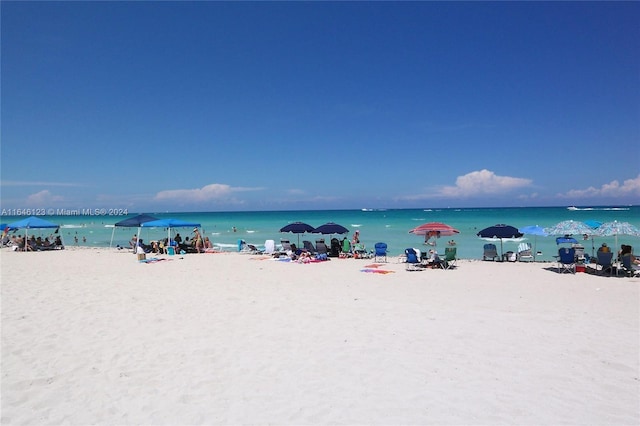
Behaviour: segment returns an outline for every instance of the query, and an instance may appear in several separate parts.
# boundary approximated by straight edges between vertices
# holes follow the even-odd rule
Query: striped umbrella
[[[627,222],[611,221],[613,222],[608,222],[601,225],[594,231],[595,235],[606,237],[615,236],[615,247],[618,247],[618,235],[626,235],[631,236],[640,237],[640,229],[633,225]]]
[[[549,228],[545,228],[545,232],[549,235],[582,235],[586,234],[589,235],[594,234],[594,230],[583,222],[571,220],[567,220],[559,223]]]
[[[446,224],[438,222],[430,222],[421,225],[410,230],[409,233],[416,235],[421,235],[425,237],[425,243],[429,244],[427,241],[433,237],[438,238],[441,236],[452,236],[459,233],[460,231]],[[436,245],[434,243],[429,245]]]

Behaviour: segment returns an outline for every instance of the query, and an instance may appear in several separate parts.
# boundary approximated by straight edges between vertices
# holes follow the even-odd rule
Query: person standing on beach
[[[194,235],[192,240],[195,248],[199,254],[203,248],[203,240],[197,228],[194,228],[193,233],[194,231]]]
[[[356,230],[354,233],[351,243],[352,248],[355,244],[359,244],[360,243],[359,234],[360,236],[359,230]]]

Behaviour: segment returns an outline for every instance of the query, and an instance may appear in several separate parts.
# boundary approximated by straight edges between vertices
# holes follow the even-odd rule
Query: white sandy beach
[[[74,249],[35,253],[1,252],[2,304],[2,425],[229,425],[252,424],[299,425],[640,425],[640,279],[561,274],[549,270],[552,264],[500,263],[459,260],[457,269],[410,272],[394,258],[379,268],[395,272],[386,274],[360,272],[371,260],[338,259],[314,264],[296,264],[236,253],[174,256],[158,263],[139,263],[133,254],[107,249]]]

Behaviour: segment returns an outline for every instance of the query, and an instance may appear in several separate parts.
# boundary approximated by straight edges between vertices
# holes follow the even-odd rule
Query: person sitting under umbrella
[[[428,268],[436,268],[440,266],[441,260],[436,250],[431,249],[430,251],[429,249],[429,256],[426,263]]]

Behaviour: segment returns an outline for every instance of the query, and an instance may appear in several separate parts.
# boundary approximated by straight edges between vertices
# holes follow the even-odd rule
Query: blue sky
[[[1,208],[125,208],[135,211],[216,211],[301,209],[601,205],[639,204],[640,185],[640,2],[1,2],[2,83]]]

